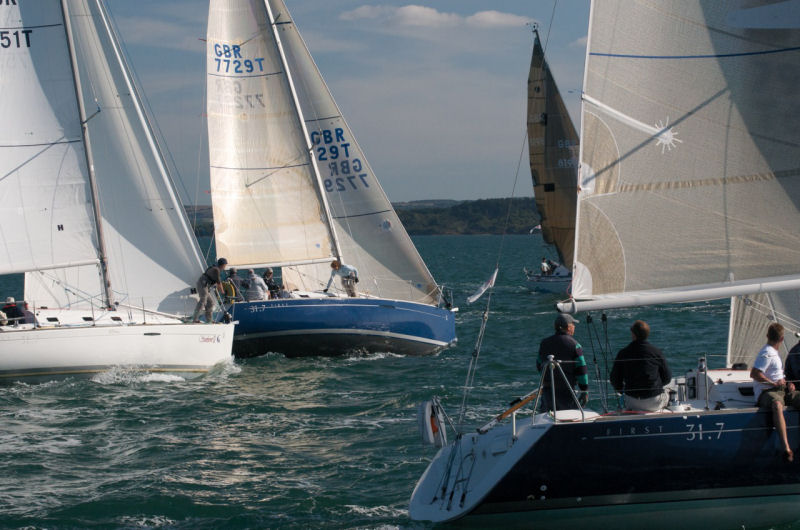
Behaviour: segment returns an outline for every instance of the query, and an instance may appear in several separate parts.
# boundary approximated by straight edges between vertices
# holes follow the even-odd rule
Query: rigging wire
[[[488,289],[488,293],[485,310],[482,315],[481,324],[477,339],[471,357],[465,381],[461,406],[459,410],[457,425],[459,426],[459,432],[463,431],[463,421],[466,411],[466,405],[468,397],[473,387],[480,353],[482,346],[491,306],[491,302],[494,289],[494,281]],[[513,183],[511,196],[509,200],[508,208],[495,265],[495,271],[499,270],[501,260],[508,228],[513,207],[513,201],[519,177],[520,169],[525,151],[525,147],[527,142],[527,130],[523,136],[523,141]]]
[[[481,325],[471,357],[464,386],[461,405],[458,416],[459,436],[463,430],[463,422],[466,411],[467,401],[474,384],[474,379],[477,371],[478,361],[490,312],[492,297],[494,289],[494,283],[492,283],[488,290],[486,306],[481,318]],[[513,199],[515,195],[518,180],[527,141],[527,128],[526,126],[521,148],[505,222],[496,261],[495,270],[499,270],[500,262],[504,247],[513,206]],[[555,0],[550,20],[544,50],[547,44],[552,27],[558,0]]]

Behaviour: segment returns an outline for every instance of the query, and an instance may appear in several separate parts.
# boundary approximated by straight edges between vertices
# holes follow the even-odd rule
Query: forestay
[[[73,80],[60,4],[57,0],[43,0],[39,2],[17,2],[0,7],[0,26],[3,30],[0,51],[0,59],[3,63],[3,74],[0,78],[0,178],[0,274],[93,263],[98,261],[97,242],[88,174]],[[92,278],[99,285],[96,268]]]
[[[542,236],[547,243],[554,244],[558,252],[561,263],[568,268],[572,268],[573,260],[576,209],[578,186],[578,136],[545,58],[538,31],[534,30],[534,45],[528,81],[528,112],[527,125],[531,174],[533,179],[535,202],[541,218]]]
[[[438,297],[438,287],[397,216],[318,69],[282,0],[268,0],[276,22],[321,174],[322,183],[330,208],[336,234],[339,239],[343,260],[359,269],[359,291],[381,297],[436,304]],[[288,285],[308,289],[318,289],[326,284],[330,274],[330,266],[324,265],[283,268],[283,279]]]
[[[594,307],[686,300],[798,287],[800,271],[800,119],[800,101],[795,95],[800,59],[800,20],[790,3],[754,2],[750,2],[608,0],[593,3],[584,91],[581,154],[582,189],[579,200],[573,291],[575,299],[598,298]],[[569,309],[585,309],[593,306],[580,304]]]
[[[176,196],[129,72],[107,13],[101,2],[94,0],[70,0],[64,4],[70,18],[83,102],[87,113],[87,135],[91,148],[112,289],[115,294],[115,302],[176,314],[191,310],[190,288],[202,271],[203,261],[181,204]],[[101,291],[95,266],[30,273],[26,275],[25,298],[38,305],[67,306],[91,296],[97,301]],[[61,69],[69,66],[62,38],[61,43],[42,52],[51,55],[51,67]],[[39,2],[23,2],[22,12],[38,10]],[[72,88],[71,103],[64,108],[75,107],[75,92]],[[59,26],[58,32],[63,35],[64,29]],[[59,7],[58,2],[46,2]]]
[[[304,128],[295,105],[288,77],[263,0],[211,0],[209,14],[207,48],[207,95],[210,173],[217,253],[236,266],[277,265],[330,260],[336,253],[333,236],[328,225]]]

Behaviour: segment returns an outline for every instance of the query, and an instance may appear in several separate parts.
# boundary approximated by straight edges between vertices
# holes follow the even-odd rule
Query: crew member
[[[356,297],[355,283],[358,283],[358,272],[355,267],[342,263],[338,260],[334,260],[331,264],[332,271],[328,283],[323,291],[327,293],[336,275],[341,277],[342,286],[350,297]]]
[[[221,281],[221,272],[225,270],[228,262],[224,257],[218,259],[217,264],[208,268],[200,277],[196,284],[199,300],[192,317],[192,321],[196,323],[200,323],[199,316],[200,311],[204,310],[206,323],[212,323],[212,314],[215,304],[215,297],[213,292],[210,288],[213,286],[220,294],[224,293]]]

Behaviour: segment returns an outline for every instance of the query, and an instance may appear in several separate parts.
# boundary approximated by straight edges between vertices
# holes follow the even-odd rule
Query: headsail
[[[800,332],[800,291],[793,290],[772,293],[763,293],[731,299],[731,312],[727,362],[726,366],[731,366],[736,363],[743,363],[751,368],[759,351],[766,341],[766,331],[769,324],[776,321],[785,327],[785,338],[779,350],[783,357],[798,341],[796,334]]]
[[[578,186],[578,136],[545,58],[538,31],[534,29],[534,45],[528,81],[528,116],[527,121],[530,164],[536,205],[541,217],[542,236],[547,243],[554,244],[558,252],[561,263],[570,269],[573,263],[575,220]]]
[[[328,261],[336,254],[333,235],[328,224],[303,124],[299,119],[290,84],[264,2],[257,0],[212,0],[209,7],[207,50],[207,97],[211,188],[217,253],[236,265],[280,265]]]
[[[60,3],[56,0],[44,0],[37,3],[24,2],[4,6],[0,11],[0,25],[3,29],[3,74],[0,78],[0,114],[4,126],[0,128],[0,246],[0,274],[85,265],[98,262],[97,240],[83,140]],[[99,285],[97,270],[94,266],[93,281]]]
[[[800,287],[800,120],[800,99],[788,96],[796,92],[796,73],[800,67],[800,33],[795,29],[773,29],[763,11],[769,2],[678,2],[609,0],[593,3],[584,91],[581,151],[582,190],[579,199],[573,294],[577,300],[596,298],[594,302],[561,308],[571,310],[699,299]]]
[[[158,147],[147,122],[143,108],[107,13],[99,0],[70,0],[67,4],[72,30],[84,105],[87,110],[87,125],[92,151],[111,282],[117,302],[177,314],[191,309],[190,288],[202,270],[202,258],[180,202],[175,194]],[[64,307],[82,298],[75,293],[96,297],[101,291],[95,267],[34,272],[26,275],[25,298],[35,304]],[[20,9],[37,11],[38,2],[26,2]],[[49,53],[61,53],[56,48]]]
[[[401,223],[331,94],[282,0],[268,0],[276,21],[315,153],[344,261],[359,268],[359,291],[386,298],[435,303],[438,299],[438,287]],[[324,265],[283,268],[283,280],[290,285],[317,290],[324,286],[330,274],[330,266]]]

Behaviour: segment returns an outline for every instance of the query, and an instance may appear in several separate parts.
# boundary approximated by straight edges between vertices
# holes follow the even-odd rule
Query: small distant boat
[[[0,124],[0,209],[3,218],[0,234],[0,274],[25,273],[24,298],[29,304],[26,315],[0,328],[0,379],[47,379],[62,375],[90,374],[118,367],[193,375],[204,372],[217,363],[231,359],[233,324],[186,324],[180,319],[194,307],[191,288],[204,269],[202,256],[174,188],[104,4],[98,0],[38,0],[34,2],[5,2],[1,10],[4,25],[0,72]]]
[[[290,356],[346,354],[352,352],[393,352],[419,355],[433,353],[456,343],[454,313],[402,225],[331,94],[282,0],[242,0],[238,2],[214,0],[210,2],[207,47],[208,118],[211,186],[217,252],[237,268],[280,267],[285,294],[284,298],[233,303],[229,310],[237,321],[233,352],[242,358],[275,351]],[[348,297],[336,283],[325,292],[334,258],[358,269],[357,297]]]

